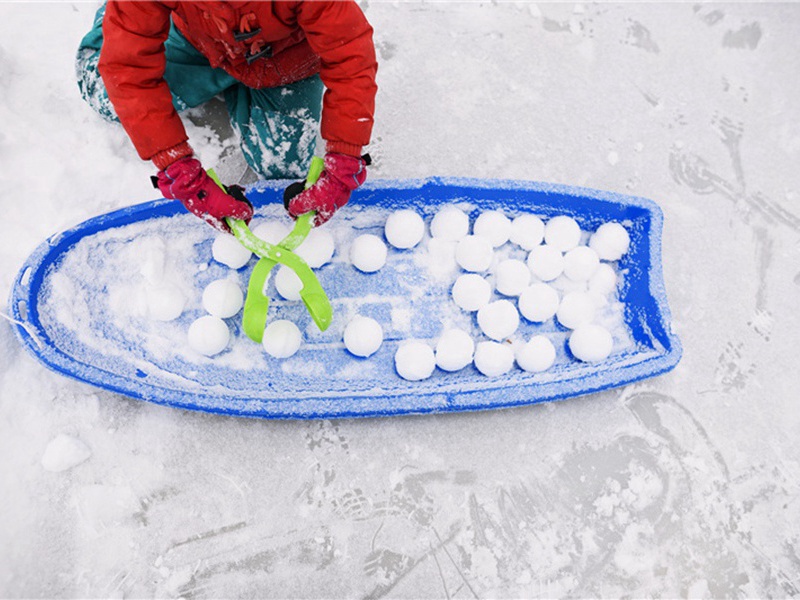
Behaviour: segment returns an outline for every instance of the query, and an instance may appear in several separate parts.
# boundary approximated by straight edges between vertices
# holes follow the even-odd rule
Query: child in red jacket
[[[372,132],[377,69],[371,27],[354,0],[264,0],[252,2],[176,2],[111,0],[99,10],[93,30],[84,38],[78,53],[78,80],[84,98],[104,117],[120,120],[142,159],[151,160],[159,171],[157,180],[164,197],[180,200],[189,210],[221,230],[227,230],[223,217],[250,219],[253,210],[247,202],[224,192],[215,185],[194,155],[177,110],[194,107],[222,93],[249,165],[263,178],[295,178],[303,175],[312,155],[321,102],[321,134],[326,143],[325,168],[317,183],[291,200],[288,209],[293,216],[315,209],[317,226],[329,219],[366,177],[366,164],[360,155]]]

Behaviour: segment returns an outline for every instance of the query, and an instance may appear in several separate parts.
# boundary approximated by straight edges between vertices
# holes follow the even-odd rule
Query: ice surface
[[[800,73],[795,62],[800,6],[792,3],[464,3],[370,2],[361,4],[373,26],[380,71],[370,180],[441,175],[554,181],[634,194],[657,200],[665,213],[663,268],[674,324],[685,345],[684,359],[675,371],[660,378],[574,400],[511,410],[382,420],[267,422],[199,414],[134,401],[78,383],[49,371],[21,350],[5,320],[0,321],[0,489],[0,596],[9,597],[87,598],[354,597],[603,597],[796,597],[798,593],[800,422],[796,395],[800,376],[788,367],[800,341],[800,315],[797,310],[800,165]],[[0,207],[0,285],[6,298],[15,274],[29,253],[50,234],[107,211],[154,198],[151,164],[140,161],[120,127],[103,122],[78,98],[72,66],[76,43],[90,27],[97,3],[17,3],[0,4],[0,157]],[[191,143],[209,168],[238,151],[235,138],[216,135],[227,119],[223,106],[218,120],[211,111],[186,118]],[[92,448],[92,458],[63,473],[47,472],[39,462],[49,442],[63,432]],[[405,305],[390,308],[399,328],[414,324]],[[340,212],[357,210],[356,199]]]

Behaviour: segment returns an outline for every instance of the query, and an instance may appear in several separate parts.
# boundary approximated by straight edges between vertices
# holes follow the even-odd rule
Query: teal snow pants
[[[238,137],[247,163],[263,179],[303,178],[314,152],[321,110],[323,86],[318,75],[282,87],[261,89],[248,88],[221,69],[212,68],[206,59],[173,25],[165,44],[166,62],[165,79],[171,91],[175,108],[180,111],[198,106],[221,94],[224,99],[233,128]],[[97,69],[102,41],[102,22],[105,11],[104,4],[97,12],[92,30],[81,41],[77,55],[76,72],[81,95],[94,110],[108,120],[119,121]]]

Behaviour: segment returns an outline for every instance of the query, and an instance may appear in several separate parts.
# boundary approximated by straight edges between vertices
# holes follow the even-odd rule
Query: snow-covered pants
[[[323,86],[318,75],[278,88],[254,89],[245,86],[221,69],[212,68],[206,58],[190,44],[173,24],[165,44],[166,64],[165,77],[172,94],[174,107],[179,111],[198,106],[221,94],[224,98],[233,128],[239,137],[242,150],[249,165],[262,178],[268,179],[304,177],[313,154],[320,117]],[[102,25],[105,9],[104,4],[97,12],[92,30],[81,41],[77,55],[76,73],[81,95],[94,110],[108,120],[118,121],[97,68],[103,39]]]

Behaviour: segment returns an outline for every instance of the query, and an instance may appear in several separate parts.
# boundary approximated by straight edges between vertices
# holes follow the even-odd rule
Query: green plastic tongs
[[[306,238],[313,225],[314,211],[298,216],[292,230],[279,244],[270,244],[255,236],[243,220],[226,218],[226,222],[237,239],[244,247],[260,257],[250,277],[244,308],[242,323],[243,329],[249,338],[258,343],[262,342],[269,305],[269,299],[264,292],[266,282],[273,267],[279,263],[293,270],[302,282],[302,288],[299,293],[302,300],[315,323],[321,331],[325,331],[332,322],[332,306],[316,275],[304,260],[293,252]],[[317,181],[323,169],[324,163],[320,157],[313,157],[305,184],[306,189]],[[209,174],[216,183],[225,189],[214,172],[209,169]]]

